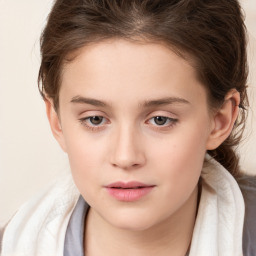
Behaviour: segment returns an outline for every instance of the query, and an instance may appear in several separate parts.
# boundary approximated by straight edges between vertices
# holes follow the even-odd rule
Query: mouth
[[[105,186],[106,189],[110,195],[119,201],[127,202],[131,202],[136,201],[147,195],[152,191],[155,186],[156,185],[150,185],[134,181],[130,182],[126,182],[128,183],[122,182],[116,182]]]

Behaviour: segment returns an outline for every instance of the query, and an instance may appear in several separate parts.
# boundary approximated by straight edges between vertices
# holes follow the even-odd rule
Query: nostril
[[[131,132],[125,132],[115,138],[114,142],[112,145],[112,149],[110,152],[110,163],[115,167],[126,170],[136,169],[143,165],[144,165],[145,160],[143,148],[141,148],[141,143],[139,143],[139,141],[135,139],[136,138],[129,133]]]

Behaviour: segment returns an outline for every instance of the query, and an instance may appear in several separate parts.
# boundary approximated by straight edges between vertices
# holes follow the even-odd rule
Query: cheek
[[[68,155],[70,167],[74,182],[76,186],[80,192],[86,200],[86,201],[91,202],[93,198],[92,195],[96,193],[98,186],[95,186],[96,184],[99,185],[101,184],[100,179],[101,176],[100,171],[101,164],[99,156],[99,149],[93,144],[89,146],[85,144],[82,140],[72,142],[68,147]]]
[[[67,143],[67,151],[69,158],[72,170],[82,171],[88,169],[85,167],[89,167],[92,166],[95,162],[97,154],[96,153],[96,149],[95,145],[89,145],[88,146],[89,142],[84,142],[82,138],[78,139],[77,139],[73,137],[71,143]]]
[[[206,150],[205,147],[205,136],[195,128],[196,129],[190,129],[187,133],[183,130],[168,138],[163,142],[157,146],[157,145],[153,148],[149,154],[151,159],[155,159],[154,164],[152,160],[151,161],[152,165],[157,169],[157,177],[163,181],[168,180],[169,182],[168,186],[172,187],[176,192],[180,191],[193,190],[197,183],[201,172]]]
[[[102,147],[102,143],[98,140],[93,139],[93,136],[88,136],[83,132],[75,130],[70,129],[68,133],[65,134],[65,138],[66,142],[68,156],[71,170],[74,180],[77,185],[79,189],[85,185],[95,183],[95,179],[100,176],[100,170],[103,166],[104,156],[105,156],[104,151],[104,147]]]

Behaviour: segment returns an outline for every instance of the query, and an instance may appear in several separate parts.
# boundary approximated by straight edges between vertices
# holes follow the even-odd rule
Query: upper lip
[[[125,182],[117,181],[119,182],[115,182],[110,184],[104,187],[109,188],[119,188],[123,189],[134,188],[140,188],[149,187],[153,187],[154,185],[145,184],[140,182],[134,181],[129,182]]]

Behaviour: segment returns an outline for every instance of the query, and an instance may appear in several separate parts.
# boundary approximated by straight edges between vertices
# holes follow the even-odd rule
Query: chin
[[[150,229],[157,225],[159,221],[159,217],[155,216],[151,216],[147,211],[147,213],[135,212],[133,213],[129,212],[125,212],[127,213],[118,214],[112,218],[109,222],[111,225],[119,229],[130,231],[145,231]]]
[[[116,228],[128,231],[138,232],[143,231],[149,230],[153,225],[153,223],[147,223],[143,222],[138,223],[137,221],[132,221],[128,222],[124,222],[114,223],[112,224],[115,225]]]

